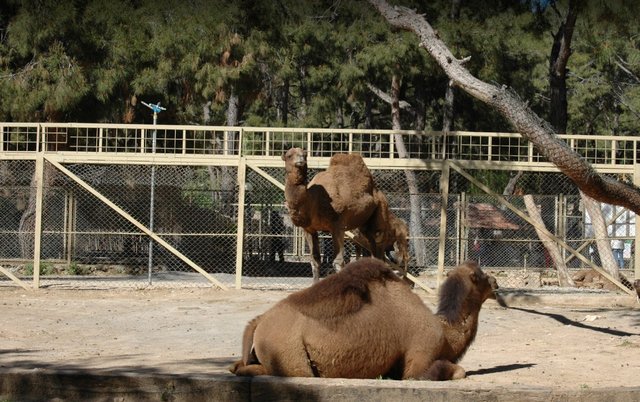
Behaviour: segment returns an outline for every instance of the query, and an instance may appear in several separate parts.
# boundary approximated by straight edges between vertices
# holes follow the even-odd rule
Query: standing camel
[[[339,271],[344,265],[344,237],[345,231],[359,228],[366,238],[375,246],[375,226],[378,219],[374,218],[377,210],[377,204],[374,196],[375,186],[372,175],[360,156],[355,154],[336,154],[331,158],[329,167],[324,171],[317,174],[308,183],[307,170],[307,152],[300,148],[291,148],[281,157],[285,162],[285,194],[286,204],[293,224],[303,228],[311,254],[311,263],[314,283],[319,280],[321,263],[318,232],[323,231],[330,232],[332,237],[334,258],[333,263],[334,270]],[[372,250],[372,255],[382,258],[376,250]]]

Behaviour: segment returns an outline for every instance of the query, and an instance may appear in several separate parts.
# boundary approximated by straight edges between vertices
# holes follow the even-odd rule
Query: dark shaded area
[[[590,330],[607,334],[615,336],[629,336],[640,335],[640,332],[636,333],[629,332],[608,328],[599,327],[582,323],[568,318],[560,314],[550,313],[538,311],[536,310],[518,307],[508,307],[508,308],[521,311],[532,314],[546,316],[555,320],[564,325],[569,325],[580,328]],[[640,316],[640,312],[636,313]]]
[[[484,368],[476,370],[466,372],[467,377],[477,375],[482,375],[499,373],[517,370],[521,369],[534,367],[537,364],[533,363],[528,363],[524,364],[513,364],[501,365],[489,368]]]

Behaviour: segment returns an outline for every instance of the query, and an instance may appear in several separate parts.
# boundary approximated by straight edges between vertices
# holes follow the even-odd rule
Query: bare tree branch
[[[370,83],[367,83],[367,87],[377,96],[382,100],[388,104],[392,104],[392,98],[389,94]],[[405,101],[401,100],[400,99],[399,104],[400,109],[404,109],[412,114],[416,113],[414,109],[411,104]]]
[[[369,0],[391,25],[414,32],[419,38],[421,46],[426,49],[457,87],[461,88],[472,96],[494,108],[504,116],[522,136],[534,144],[537,150],[567,176],[586,194],[599,201],[622,206],[640,214],[640,189],[633,185],[598,174],[592,166],[577,153],[570,149],[566,143],[558,138],[549,124],[540,118],[511,91],[504,87],[500,88],[482,81],[470,74],[454,56],[423,16],[419,15],[414,11],[401,7],[393,7],[383,0]]]

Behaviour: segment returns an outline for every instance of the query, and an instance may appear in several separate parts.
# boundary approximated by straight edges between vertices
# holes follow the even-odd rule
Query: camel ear
[[[469,276],[472,282],[472,283],[476,284],[478,281],[478,276],[476,272],[472,272]]]

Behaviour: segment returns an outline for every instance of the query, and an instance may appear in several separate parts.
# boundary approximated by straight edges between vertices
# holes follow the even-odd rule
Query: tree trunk
[[[18,233],[21,256],[24,259],[34,259],[34,236],[36,212],[37,192],[38,178],[35,169],[31,181],[28,202],[19,222]],[[57,175],[57,169],[48,163],[44,162],[43,173],[43,190],[42,194],[43,204],[43,209],[46,204],[49,194]]]
[[[423,240],[419,239],[422,237],[422,220],[420,212],[421,206],[419,195],[419,190],[416,177],[414,172],[410,170],[404,170],[404,172],[409,192],[410,208],[410,220],[409,224],[410,236],[413,242],[416,265],[425,267],[427,259],[427,251]],[[392,76],[391,93],[391,104],[392,130],[401,130],[400,109],[400,92],[401,80],[399,76],[395,74]],[[400,158],[410,158],[403,140],[402,135],[396,134],[394,138],[396,149]]]
[[[233,171],[231,167],[221,167],[220,187],[222,194],[223,204],[226,211],[230,214],[232,213],[232,207],[235,201],[235,185],[237,181],[237,177],[232,173]],[[232,127],[237,126],[239,118],[239,99],[234,87],[231,85],[226,115],[227,125]],[[225,154],[230,155],[234,154],[236,150],[237,133],[234,131],[230,131],[226,133],[226,150]]]
[[[414,87],[415,93],[414,97],[415,101],[412,113],[413,115],[413,128],[417,131],[421,131],[425,129],[426,123],[426,101],[427,97],[424,80],[421,76],[415,78],[413,83]]]
[[[546,227],[536,204],[535,203],[532,195],[525,195],[523,198],[530,218],[535,222],[536,222],[535,229],[543,245],[549,254],[557,271],[559,285],[563,287],[570,286],[574,288],[575,284],[570,276],[559,246],[553,239],[548,236],[546,231],[541,229]]]
[[[367,129],[371,129],[373,126],[373,100],[371,96],[367,94],[365,97],[365,101],[364,122],[364,128]]]
[[[282,86],[277,92],[278,96],[278,103],[276,109],[276,119],[281,122],[282,126],[286,127],[288,123],[289,94],[289,79],[284,79]]]
[[[446,89],[445,96],[445,100],[443,108],[443,124],[442,128],[441,149],[440,156],[441,154],[442,159],[446,159],[447,155],[447,144],[450,132],[453,126],[454,110],[453,103],[454,105],[454,90],[453,83],[454,82],[450,81]]]
[[[597,247],[603,269],[607,272],[614,278],[619,278],[619,268],[614,258],[607,230],[607,227],[600,203],[587,196],[581,192],[581,196],[587,211],[591,219],[593,229]]]
[[[568,117],[567,108],[567,88],[566,84],[567,68],[566,68],[571,52],[570,46],[578,12],[578,1],[574,0],[570,0],[568,13],[565,19],[555,34],[550,57],[549,81],[550,91],[550,113],[549,117],[551,126],[559,133],[566,133]]]
[[[450,80],[446,88],[445,95],[445,101],[443,107],[443,122],[442,127],[441,150],[440,154],[443,160],[447,158],[447,144],[449,135],[453,128],[454,114],[454,98],[455,100],[454,84],[452,80]],[[450,20],[455,23],[459,19],[462,0],[452,0],[450,12]]]
[[[581,191],[600,202],[622,206],[640,215],[640,189],[634,185],[601,175],[577,153],[568,147],[565,142],[557,138],[549,124],[541,119],[511,91],[504,87],[500,88],[482,81],[470,74],[463,66],[463,61],[456,59],[425,19],[414,11],[401,7],[392,7],[383,0],[369,0],[393,26],[413,31],[419,36],[422,46],[430,53],[456,86],[500,112],[522,136],[531,142],[542,155],[575,183]]]

